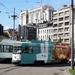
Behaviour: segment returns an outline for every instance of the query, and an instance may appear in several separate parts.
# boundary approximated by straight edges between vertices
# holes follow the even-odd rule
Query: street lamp
[[[74,9],[73,4],[73,0],[71,0],[71,4],[72,16],[72,22],[71,20],[72,24],[72,42],[71,55],[71,66],[73,70],[74,68],[74,10],[73,12]]]

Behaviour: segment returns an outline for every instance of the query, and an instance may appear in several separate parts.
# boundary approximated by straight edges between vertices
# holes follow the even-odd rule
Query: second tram
[[[8,61],[6,62],[11,61],[12,58],[13,46],[16,41],[14,40],[6,39],[4,39],[0,41],[0,61]]]

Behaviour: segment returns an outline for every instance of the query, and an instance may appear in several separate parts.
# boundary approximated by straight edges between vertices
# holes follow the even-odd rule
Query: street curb
[[[64,72],[63,70],[63,75],[72,75],[69,71],[70,68],[66,69]]]

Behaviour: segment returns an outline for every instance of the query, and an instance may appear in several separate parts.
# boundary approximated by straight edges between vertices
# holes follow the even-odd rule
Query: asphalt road
[[[10,63],[8,64],[4,63],[0,63],[0,75],[63,75],[63,71],[70,67],[68,64],[47,64],[38,66],[32,65],[26,65],[20,66],[16,66]]]

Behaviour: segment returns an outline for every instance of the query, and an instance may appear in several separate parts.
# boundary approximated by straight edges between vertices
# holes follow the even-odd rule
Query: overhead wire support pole
[[[71,55],[71,66],[73,70],[74,68],[74,11],[73,0],[71,0],[71,5],[72,17],[72,22],[71,20],[72,24],[72,42]]]
[[[14,13],[11,17],[13,17],[13,28],[15,34],[15,20],[17,16],[15,13],[15,7],[14,10],[13,14]],[[13,35],[13,40],[15,40],[15,37],[14,39],[15,35]]]
[[[15,16],[15,7],[14,10],[13,14],[14,13],[11,17],[13,17],[13,29],[15,29],[15,20],[17,16],[16,14]]]

